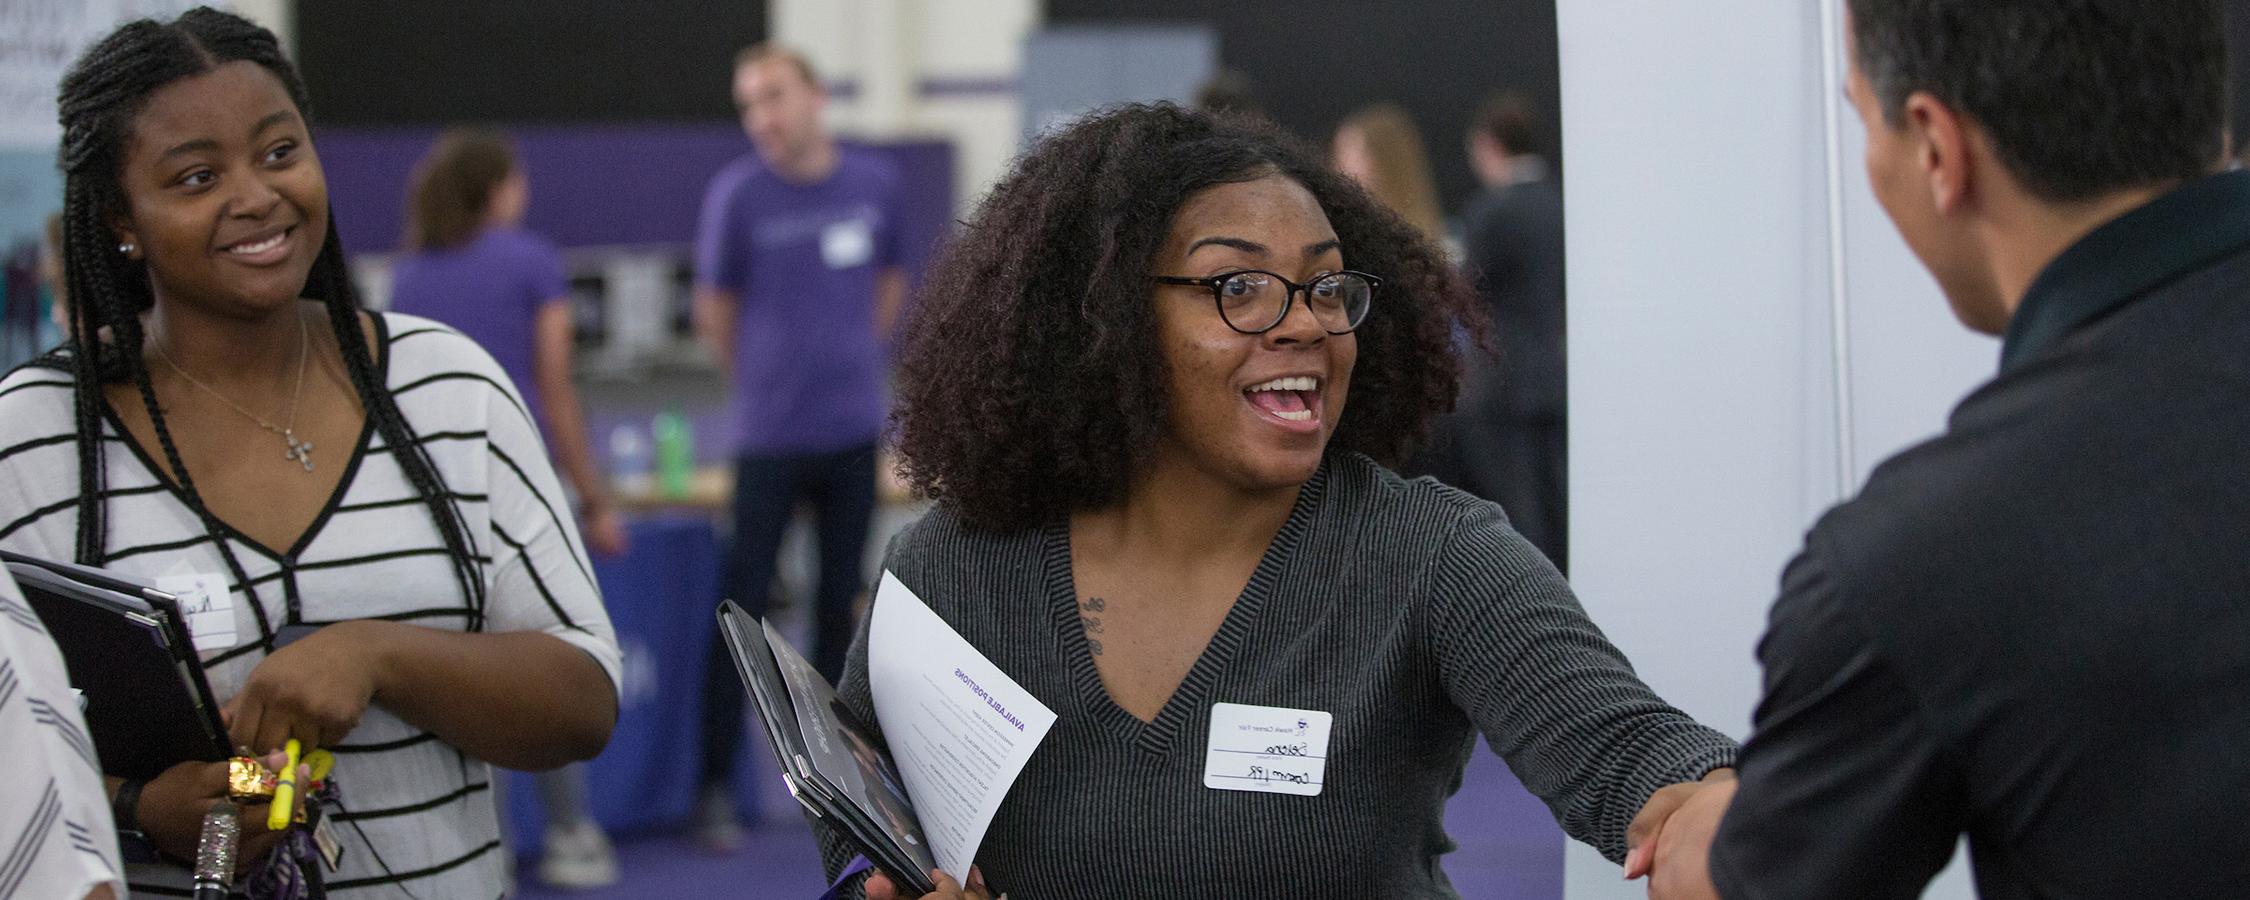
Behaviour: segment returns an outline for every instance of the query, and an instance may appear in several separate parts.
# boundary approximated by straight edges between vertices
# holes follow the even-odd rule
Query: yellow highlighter
[[[291,825],[298,791],[297,784],[299,766],[301,762],[301,744],[296,738],[285,740],[284,749],[286,762],[284,768],[279,772],[267,819],[268,831],[283,831]]]

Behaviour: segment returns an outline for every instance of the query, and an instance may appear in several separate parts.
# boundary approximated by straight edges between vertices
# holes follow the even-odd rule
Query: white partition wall
[[[1841,63],[1837,46],[1823,42],[1838,19],[1833,1],[1735,0],[1689,4],[1618,0],[1567,0],[1558,4],[1567,182],[1573,580],[1590,612],[1659,692],[1698,718],[1739,737],[1746,735],[1759,684],[1754,651],[1782,569],[1819,513],[1848,493],[1883,456],[1938,430],[1949,407],[1994,369],[1997,347],[1954,324],[1934,286],[1904,248],[1869,193],[1860,159],[1861,129],[1824,67]],[[1573,843],[1566,854],[1566,897],[1577,900],[1644,896],[1594,851]],[[1928,896],[1972,896],[1958,864]]]
[[[854,90],[831,98],[831,125],[853,137],[888,139],[909,136],[942,136],[955,144],[955,195],[958,210],[966,214],[1005,170],[1018,149],[1019,84],[1024,38],[1043,18],[1043,4],[1035,0],[767,0],[769,36],[806,52],[831,84],[851,84]]]

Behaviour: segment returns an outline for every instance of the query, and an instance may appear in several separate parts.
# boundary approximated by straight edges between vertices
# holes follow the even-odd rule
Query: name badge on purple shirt
[[[821,238],[821,253],[823,261],[830,269],[840,270],[865,266],[873,256],[873,236],[869,223],[862,218],[829,224],[823,230]]]

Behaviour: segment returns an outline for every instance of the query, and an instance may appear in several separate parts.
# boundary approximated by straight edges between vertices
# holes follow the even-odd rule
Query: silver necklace
[[[312,442],[299,440],[294,436],[293,428],[304,384],[306,365],[309,358],[309,344],[308,329],[300,314],[300,357],[296,380],[285,423],[277,426],[247,409],[184,370],[165,352],[161,344],[153,345],[159,358],[171,369],[194,385],[222,401],[263,428],[283,438],[287,447],[284,459],[299,463],[306,473],[314,471],[314,463],[309,456],[314,446]]]

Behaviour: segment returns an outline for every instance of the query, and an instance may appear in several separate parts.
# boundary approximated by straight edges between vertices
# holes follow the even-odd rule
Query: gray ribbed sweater
[[[993,888],[1034,900],[1134,897],[1456,897],[1436,860],[1454,847],[1442,828],[1444,809],[1480,730],[1571,836],[1621,860],[1625,827],[1653,790],[1733,763],[1736,745],[1657,698],[1588,619],[1564,580],[1507,523],[1498,507],[1429,480],[1405,480],[1356,454],[1335,453],[1308,484],[1229,615],[1155,722],[1143,723],[1110,701],[1086,647],[1071,572],[1067,525],[1004,534],[968,529],[942,505],[892,542],[886,565],[959,632],[1059,715],[994,819],[976,859]],[[1202,779],[1210,708],[1214,701],[1328,711],[1334,716],[1323,792],[1311,797],[1207,789]],[[864,627],[839,692],[869,722]],[[831,875],[847,856],[823,836]]]

